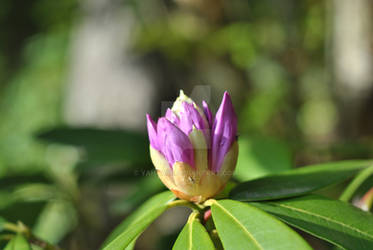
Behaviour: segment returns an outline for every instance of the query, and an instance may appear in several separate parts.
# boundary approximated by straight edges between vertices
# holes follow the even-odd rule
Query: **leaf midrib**
[[[342,222],[337,221],[333,219],[326,217],[322,215],[316,214],[306,210],[298,208],[283,204],[274,204],[281,207],[287,208],[291,210],[300,212],[301,213],[307,214],[311,216],[318,217],[316,218],[324,219],[325,221],[334,223],[350,229],[351,230],[366,236],[369,238],[373,239],[373,235],[371,235],[352,226],[347,224],[345,224]]]
[[[192,246],[193,243],[192,238],[192,228],[193,228],[192,224],[194,222],[189,223],[189,250],[192,250],[193,247]]]
[[[254,242],[258,249],[264,250],[264,249],[254,237],[246,228],[238,219],[237,221],[237,218],[233,216],[230,212],[217,202],[213,203],[218,206],[230,216],[236,224],[238,224],[244,231],[252,240]]]

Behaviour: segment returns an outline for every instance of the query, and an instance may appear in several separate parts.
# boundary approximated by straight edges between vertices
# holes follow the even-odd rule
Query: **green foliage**
[[[149,157],[147,157],[148,140],[145,134],[142,134],[131,131],[119,130],[107,130],[88,128],[70,128],[67,127],[63,128],[56,128],[49,131],[42,132],[37,136],[41,139],[48,142],[58,143],[66,145],[81,147],[86,151],[86,160],[97,165],[100,163],[111,163],[150,164]]]
[[[21,234],[17,234],[16,236],[12,238],[6,246],[4,250],[31,250],[31,248],[26,240]]]
[[[265,200],[278,199],[302,195],[325,187],[332,184],[343,181],[357,173],[360,170],[367,167],[371,164],[371,161],[344,161],[340,162],[327,163],[301,168],[276,175],[271,175],[239,184],[231,191],[230,196],[233,199],[244,201],[250,201]]]
[[[287,224],[334,244],[339,247],[347,249],[371,249],[373,245],[373,217],[371,213],[365,212],[344,202],[312,194],[315,190],[325,187],[349,178],[358,172],[365,173],[365,169],[371,165],[371,161],[356,161],[333,162],[305,167],[274,175],[270,175],[239,184],[231,192],[231,199],[225,199],[219,200],[211,199],[201,204],[195,204],[185,201],[172,201],[174,197],[171,192],[165,192],[153,197],[122,223],[106,241],[104,249],[123,249],[129,246],[133,247],[134,242],[145,228],[168,208],[181,205],[188,206],[193,210],[186,224],[177,238],[173,249],[214,249],[222,245],[226,249],[311,249],[307,242],[291,228]],[[207,216],[201,222],[202,215],[206,215],[211,208],[211,219]]]
[[[172,249],[175,250],[182,250],[186,249],[195,250],[211,250],[215,249],[214,245],[209,235],[206,230],[197,217],[198,213],[195,212],[191,214],[186,224],[183,229],[180,233]]]
[[[265,202],[252,204],[259,208],[271,213],[285,222],[291,225],[339,246],[346,249],[364,249],[368,250],[373,248],[373,215],[356,208],[351,205],[341,201],[333,200],[314,195],[310,195],[302,197],[286,200]]]
[[[125,248],[143,232],[147,226],[148,226],[160,215],[167,209],[169,202],[175,198],[173,194],[169,191],[167,191],[162,193],[155,196],[145,203],[133,214],[120,224],[110,235],[103,245],[105,250],[110,250],[121,249]]]
[[[297,249],[311,249],[308,245],[298,234],[281,222],[264,212],[254,207],[237,201],[227,200],[223,200],[219,201],[213,202],[211,206],[212,214],[216,228],[225,249],[278,249],[288,249],[292,248]]]

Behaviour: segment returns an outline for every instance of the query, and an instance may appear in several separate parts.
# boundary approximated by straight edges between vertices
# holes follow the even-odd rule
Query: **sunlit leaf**
[[[150,163],[150,159],[147,156],[148,140],[145,134],[141,134],[133,131],[117,130],[108,130],[89,128],[73,128],[64,127],[53,129],[39,134],[38,137],[45,141],[80,147],[86,150],[88,160],[92,162],[109,163],[127,163],[146,164]]]
[[[304,194],[323,188],[327,186],[344,180],[352,176],[362,169],[370,165],[372,161],[344,161],[340,162],[334,162],[310,166],[289,171],[280,174],[267,176],[239,184],[231,191],[230,196],[232,199],[244,201],[250,201],[267,200],[298,196]]]
[[[373,249],[373,218],[372,214],[363,211],[347,203],[341,201],[328,199],[317,195],[310,195],[306,196],[284,200],[255,203],[249,203],[272,214],[289,224],[313,235],[347,249],[351,249],[368,250]]]
[[[206,250],[214,250],[215,248],[213,243],[208,233],[196,217],[196,213],[192,213],[190,216],[188,221],[179,235],[172,249],[175,250],[182,250],[186,249],[193,250],[197,250],[201,249]]]
[[[31,248],[26,239],[20,234],[19,234],[12,238],[6,246],[4,250],[31,250]]]
[[[256,249],[260,250],[271,249],[286,250],[291,249],[295,249],[299,250],[304,249],[311,249],[308,245],[297,233],[280,221],[263,211],[247,204],[241,202],[230,200],[223,200],[213,202],[211,207],[213,219],[225,250],[245,249]]]
[[[168,203],[174,199],[175,197],[172,192],[166,191],[155,196],[150,199],[146,202],[140,207],[131,215],[122,222],[110,235],[106,240],[103,245],[105,250],[113,250],[126,248],[130,243],[144,231],[147,226],[148,226],[167,209]]]

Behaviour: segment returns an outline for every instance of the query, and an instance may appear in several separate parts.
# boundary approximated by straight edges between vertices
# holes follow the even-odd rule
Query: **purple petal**
[[[223,162],[225,156],[232,144],[236,140],[237,130],[237,119],[229,94],[225,91],[222,102],[217,113],[213,124],[211,136],[212,136],[211,161],[212,161],[211,168],[212,171],[217,172],[219,171]]]
[[[171,168],[175,162],[183,162],[187,163],[194,168],[194,150],[192,145],[187,135],[185,134],[171,122],[165,118],[160,118],[157,125],[158,137],[158,142],[163,145],[162,150],[163,155],[165,156],[169,163]]]
[[[154,122],[149,114],[146,114],[147,122],[147,127],[150,144],[153,148],[159,151],[160,151],[160,147],[161,148],[158,142],[157,136],[156,123]]]
[[[213,117],[212,113],[208,106],[208,105],[204,100],[202,103],[204,111],[204,113],[206,117],[209,124],[210,129],[212,127]]]
[[[172,110],[168,108],[165,115],[166,118],[177,126],[179,125],[180,121],[178,117]]]
[[[193,127],[193,126],[198,129],[204,131],[208,129],[207,125],[203,118],[199,112],[194,106],[194,104],[183,102],[182,105],[182,109],[179,114],[180,121],[179,126],[180,129],[187,135],[192,131]]]

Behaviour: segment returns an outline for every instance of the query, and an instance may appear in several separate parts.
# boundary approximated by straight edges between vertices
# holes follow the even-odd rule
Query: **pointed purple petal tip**
[[[208,104],[204,101],[202,101],[202,104],[205,116],[206,116],[209,126],[210,130],[211,129],[213,120],[213,116],[211,111],[208,106]]]
[[[150,144],[153,148],[159,151],[160,151],[160,146],[158,142],[157,135],[157,126],[155,122],[154,122],[149,114],[146,114],[147,122],[147,127]]]
[[[237,131],[237,117],[235,113],[231,99],[228,92],[224,92],[223,98],[220,106],[216,114],[212,129],[212,143],[211,158],[213,171],[218,172],[220,169],[223,162],[225,156],[229,150],[231,146],[236,139]]]

